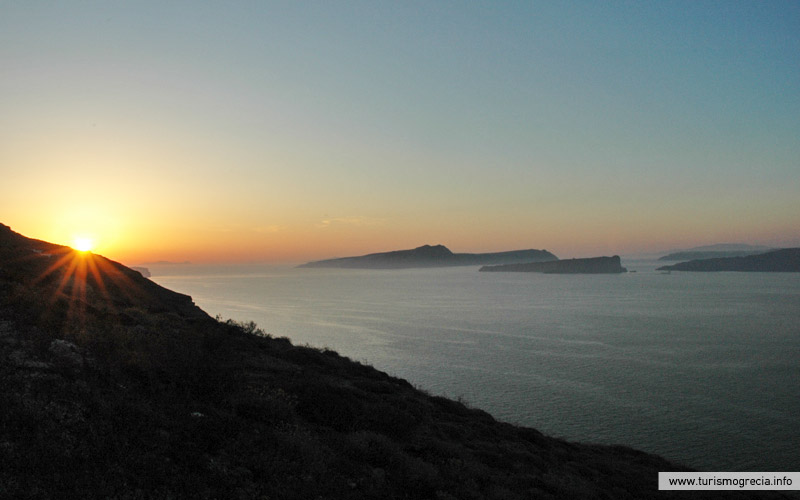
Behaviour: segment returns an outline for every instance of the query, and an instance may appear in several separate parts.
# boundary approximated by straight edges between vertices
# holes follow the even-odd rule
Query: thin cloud
[[[327,218],[320,221],[316,226],[319,228],[326,228],[336,226],[353,226],[360,227],[381,225],[385,223],[385,219],[360,216],[348,216],[344,217]]]

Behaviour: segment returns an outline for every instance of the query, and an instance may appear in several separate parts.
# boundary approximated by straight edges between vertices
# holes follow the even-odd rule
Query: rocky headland
[[[430,395],[407,382],[328,350],[293,345],[288,338],[273,338],[253,324],[212,318],[196,306],[188,296],[167,290],[120,264],[100,256],[28,238],[0,226],[0,498],[41,499],[508,499],[785,498],[779,495],[744,492],[657,492],[657,472],[689,470],[662,458],[626,447],[571,443],[527,428],[499,422],[486,412],[446,398]]]

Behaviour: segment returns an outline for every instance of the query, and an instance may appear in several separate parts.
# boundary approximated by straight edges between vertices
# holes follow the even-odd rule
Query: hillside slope
[[[104,258],[21,236],[0,224],[0,412],[0,498],[156,498],[387,499],[661,498],[782,498],[771,496],[656,492],[657,471],[685,470],[654,455],[619,446],[574,444],[542,435],[538,431],[498,422],[487,413],[441,397],[430,396],[407,382],[329,351],[295,346],[286,338],[273,339],[253,326],[215,320],[193,305],[189,297],[166,290],[121,265]]]

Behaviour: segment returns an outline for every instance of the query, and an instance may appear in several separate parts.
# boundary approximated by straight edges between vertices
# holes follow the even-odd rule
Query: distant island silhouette
[[[656,270],[675,271],[714,272],[719,271],[756,272],[800,272],[800,248],[789,248],[776,250],[755,255],[692,260],[672,265],[660,267]]]
[[[528,263],[484,266],[478,271],[483,272],[535,272],[549,274],[610,274],[627,272],[627,269],[621,266],[621,261],[619,256],[606,257],[602,257],[571,259],[545,262],[532,262]]]
[[[671,250],[657,260],[662,261],[684,261],[714,258],[733,257],[737,257],[760,254],[776,249],[770,247],[744,244],[740,243],[721,243],[678,250]]]
[[[678,261],[699,260],[716,258],[739,257],[761,254],[768,250],[733,250],[731,251],[682,251],[668,254],[659,258],[658,261]]]
[[[454,253],[442,245],[424,245],[413,249],[376,253],[360,256],[329,259],[310,262],[297,266],[303,268],[348,268],[371,269],[390,269],[461,266],[556,261],[557,257],[546,250],[538,250],[532,249],[490,253]]]

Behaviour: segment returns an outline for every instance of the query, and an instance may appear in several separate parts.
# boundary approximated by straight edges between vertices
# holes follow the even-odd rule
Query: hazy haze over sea
[[[385,271],[325,269],[300,269],[263,266],[150,266],[154,282],[189,295],[209,314],[256,323],[274,336],[287,336],[297,343],[329,348],[407,380],[431,393],[463,398],[471,405],[488,411],[498,419],[527,426],[571,440],[629,445],[703,470],[800,471],[797,445],[800,441],[800,362],[800,273],[659,273],[655,261],[623,259],[623,265],[638,272],[619,275],[549,275],[522,273],[478,273],[476,267]]]

